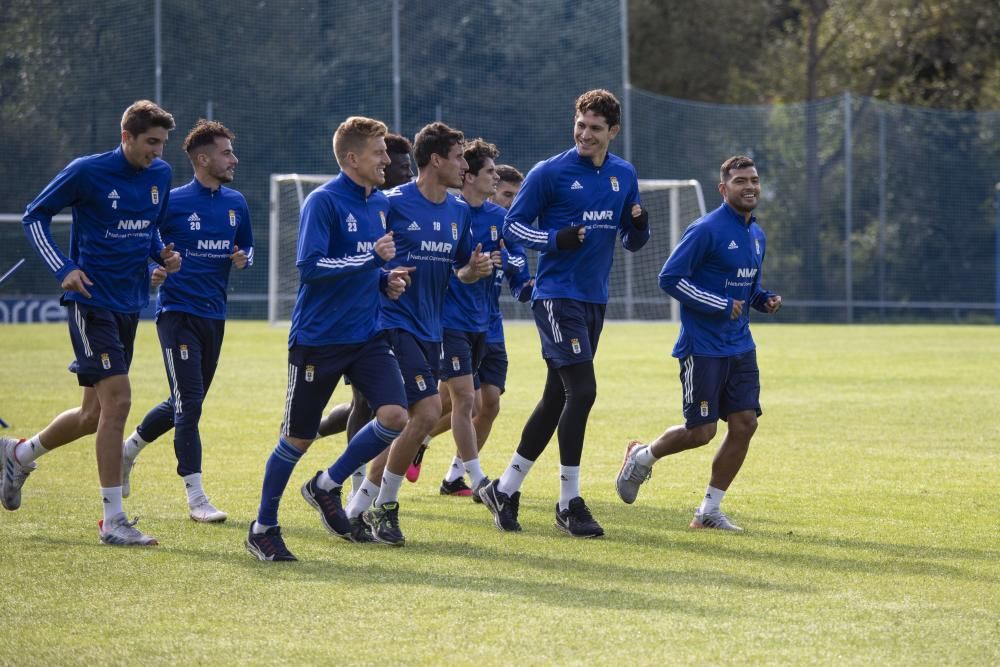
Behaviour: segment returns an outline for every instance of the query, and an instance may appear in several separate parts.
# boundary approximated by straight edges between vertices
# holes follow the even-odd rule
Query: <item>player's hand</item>
[[[530,301],[533,290],[534,278],[531,278],[523,284],[517,296],[517,300],[522,303]]]
[[[733,304],[732,311],[730,315],[730,320],[736,320],[741,316],[743,312],[743,308],[745,301],[733,299]]]
[[[375,242],[374,251],[385,263],[391,260],[396,256],[396,251],[393,236],[393,232],[389,231]]]
[[[648,212],[641,207],[637,202],[631,207],[632,222],[633,226],[640,231],[648,228],[649,220]]]
[[[478,278],[488,277],[492,275],[494,265],[490,254],[482,253],[482,244],[480,243],[474,249],[469,261],[468,265],[472,267],[473,275]]]
[[[412,282],[409,274],[416,270],[416,267],[396,267],[389,272],[385,293],[389,299],[396,300]]]
[[[166,269],[157,265],[150,277],[150,283],[152,288],[157,288],[165,282],[167,275]]]
[[[774,314],[780,309],[782,301],[782,297],[779,295],[774,295],[767,300],[764,305],[766,310],[769,314]]]
[[[160,253],[160,257],[163,261],[163,265],[167,273],[174,273],[180,270],[181,264],[181,257],[180,253],[174,250],[174,243],[171,242],[164,247]]]
[[[232,263],[239,269],[245,268],[248,262],[248,254],[237,246],[235,244],[233,252],[230,256]]]
[[[501,250],[495,250],[490,253],[490,259],[493,267],[497,268],[502,270],[504,265],[503,254]]]
[[[581,247],[584,241],[586,232],[585,225],[581,224],[563,228],[558,231],[556,235],[556,244],[558,250],[575,250]]]
[[[64,291],[71,291],[79,293],[87,298],[91,298],[91,295],[85,286],[92,286],[93,282],[89,278],[81,269],[75,269],[64,277],[61,286]]]

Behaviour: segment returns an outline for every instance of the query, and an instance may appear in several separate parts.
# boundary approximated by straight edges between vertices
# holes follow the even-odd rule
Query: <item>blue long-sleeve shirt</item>
[[[81,269],[94,284],[86,287],[92,298],[71,291],[65,292],[62,298],[118,312],[129,313],[139,311],[148,304],[148,259],[161,263],[160,252],[163,246],[156,231],[167,205],[172,174],[170,166],[157,157],[148,168],[138,169],[130,165],[120,146],[113,151],[78,158],[65,167],[26,208],[23,223],[27,239],[59,283],[72,271]],[[54,242],[50,229],[52,217],[68,206],[73,209],[69,255],[65,255]]]
[[[401,328],[423,341],[438,342],[442,340],[441,312],[445,296],[453,271],[467,264],[473,250],[470,209],[466,203],[452,194],[447,194],[444,202],[438,204],[427,200],[419,190],[416,180],[386,192],[389,202],[389,229],[393,231],[397,255],[386,267],[393,268],[400,266],[417,267],[410,275],[411,283],[397,301],[382,297],[382,325],[384,329]]]
[[[739,318],[730,320],[734,300],[740,300],[762,312],[766,312],[765,303],[774,293],[761,288],[762,267],[766,248],[765,234],[752,215],[748,224],[742,216],[725,203],[690,225],[665,263],[659,275],[659,287],[680,302],[681,328],[672,355],[681,359],[690,355],[721,357],[737,355],[756,348],[749,329],[750,309],[745,306]]]
[[[502,266],[495,269],[490,296],[489,323],[486,339],[487,343],[501,343],[505,341],[503,325],[503,319],[499,299],[504,283],[507,283],[511,293],[515,300],[521,300],[521,292],[531,277],[526,255],[523,250],[516,243],[509,243],[505,241],[505,248],[501,251],[503,260]]]
[[[632,222],[631,206],[640,202],[636,172],[630,163],[610,153],[600,167],[596,167],[590,158],[583,157],[573,148],[538,164],[528,173],[508,212],[504,227],[504,239],[540,251],[532,299],[564,298],[593,303],[607,303],[609,278],[616,234],[620,234],[623,247],[634,253],[649,240],[649,229],[637,230]],[[578,250],[557,250],[556,235],[560,229],[580,224],[586,225],[586,240]],[[537,229],[531,227],[537,218]]]
[[[366,198],[364,188],[342,173],[310,194],[303,204],[300,222],[296,265],[300,275],[300,284],[292,315],[289,346],[297,344],[311,346],[358,343],[368,340],[378,332],[379,292],[385,285],[384,261],[374,252],[374,243],[385,234],[389,207],[385,195],[374,188]]]
[[[179,311],[211,319],[225,319],[229,277],[232,264],[231,256],[237,247],[248,255],[247,267],[251,266],[254,258],[253,237],[249,212],[244,196],[238,191],[222,186],[213,192],[194,178],[189,184],[171,190],[168,206],[159,231],[164,244],[175,243],[175,250],[182,255],[182,271],[169,275],[158,291],[157,313],[164,311]]]
[[[490,276],[469,284],[464,283],[453,273],[450,278],[443,305],[441,320],[444,328],[468,332],[484,332],[488,329],[490,318],[490,303],[494,286]],[[472,245],[482,244],[482,252],[488,254],[500,249],[501,233],[506,210],[490,201],[485,201],[481,206],[475,207],[470,205]]]

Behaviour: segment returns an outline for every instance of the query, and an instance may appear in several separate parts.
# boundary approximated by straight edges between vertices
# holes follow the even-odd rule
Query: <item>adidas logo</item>
[[[366,496],[370,496],[368,489],[362,488],[360,491],[360,493]]]
[[[738,246],[734,240],[732,241],[731,241],[728,247],[729,250],[733,250],[738,249]]]
[[[519,464],[513,464],[511,467],[515,470],[519,472],[522,472],[522,470]]]
[[[116,199],[114,200],[120,199],[120,197],[116,190],[113,189],[108,195],[107,198],[112,199]]]
[[[192,222],[200,222],[200,217],[196,214],[198,213],[192,213],[192,215],[188,217],[187,221]]]
[[[357,219],[354,217],[352,213],[349,213],[348,218],[347,216],[346,222],[351,223],[356,223]]]
[[[571,188],[572,190],[576,190],[583,189],[583,187],[578,180],[574,180],[573,185],[572,183]]]
[[[407,230],[410,231],[420,231],[420,227],[415,220],[408,226]]]

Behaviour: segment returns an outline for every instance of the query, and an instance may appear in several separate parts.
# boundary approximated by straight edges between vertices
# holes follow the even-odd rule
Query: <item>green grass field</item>
[[[401,498],[405,549],[349,544],[327,534],[297,487],[341,453],[343,436],[316,443],[294,474],[280,514],[287,542],[301,562],[271,565],[253,560],[242,546],[248,522],[255,514],[264,462],[274,445],[284,403],[286,331],[258,323],[232,322],[203,421],[206,489],[231,520],[213,527],[190,522],[169,436],[145,449],[126,506],[162,544],[154,549],[115,549],[98,543],[99,496],[92,437],[47,455],[25,487],[22,509],[0,516],[0,664],[627,664],[997,664],[1000,660],[997,482],[1000,337],[995,327],[840,327],[761,325],[756,328],[765,412],[746,463],[723,506],[747,532],[736,535],[686,529],[708,479],[714,445],[661,461],[633,507],[619,502],[613,484],[627,438],[649,439],[681,418],[677,364],[668,356],[677,328],[660,324],[608,324],[598,357],[599,398],[591,416],[583,462],[582,493],[608,533],[604,540],[572,540],[553,527],[553,506],[558,496],[557,445],[553,442],[524,485],[520,534],[500,534],[484,508],[467,500],[439,496],[437,487],[454,450],[446,436],[433,442],[418,485],[405,484]],[[12,425],[7,434],[29,437],[79,399],[64,325],[0,326],[0,415]],[[508,327],[511,373],[501,415],[482,458],[487,475],[499,475],[541,390],[543,371],[533,326]],[[167,391],[153,325],[142,323],[133,372],[132,427]]]

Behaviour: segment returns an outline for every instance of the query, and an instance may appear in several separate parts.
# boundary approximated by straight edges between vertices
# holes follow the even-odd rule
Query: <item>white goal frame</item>
[[[279,323],[279,308],[280,300],[294,299],[295,294],[279,294],[279,280],[281,220],[282,210],[279,194],[282,183],[291,181],[295,184],[299,212],[306,196],[304,185],[321,185],[332,179],[336,175],[287,173],[270,175],[268,299],[268,322],[272,325]],[[680,195],[684,188],[693,188],[701,216],[706,214],[704,194],[700,183],[696,180],[639,179],[640,193],[655,190],[669,190],[669,222],[670,248],[675,247],[683,230],[693,219],[681,219]],[[625,309],[625,320],[633,319],[635,298],[632,292],[634,261],[631,253],[624,253],[624,270],[626,278]],[[671,299],[670,321],[679,321],[679,304]]]

